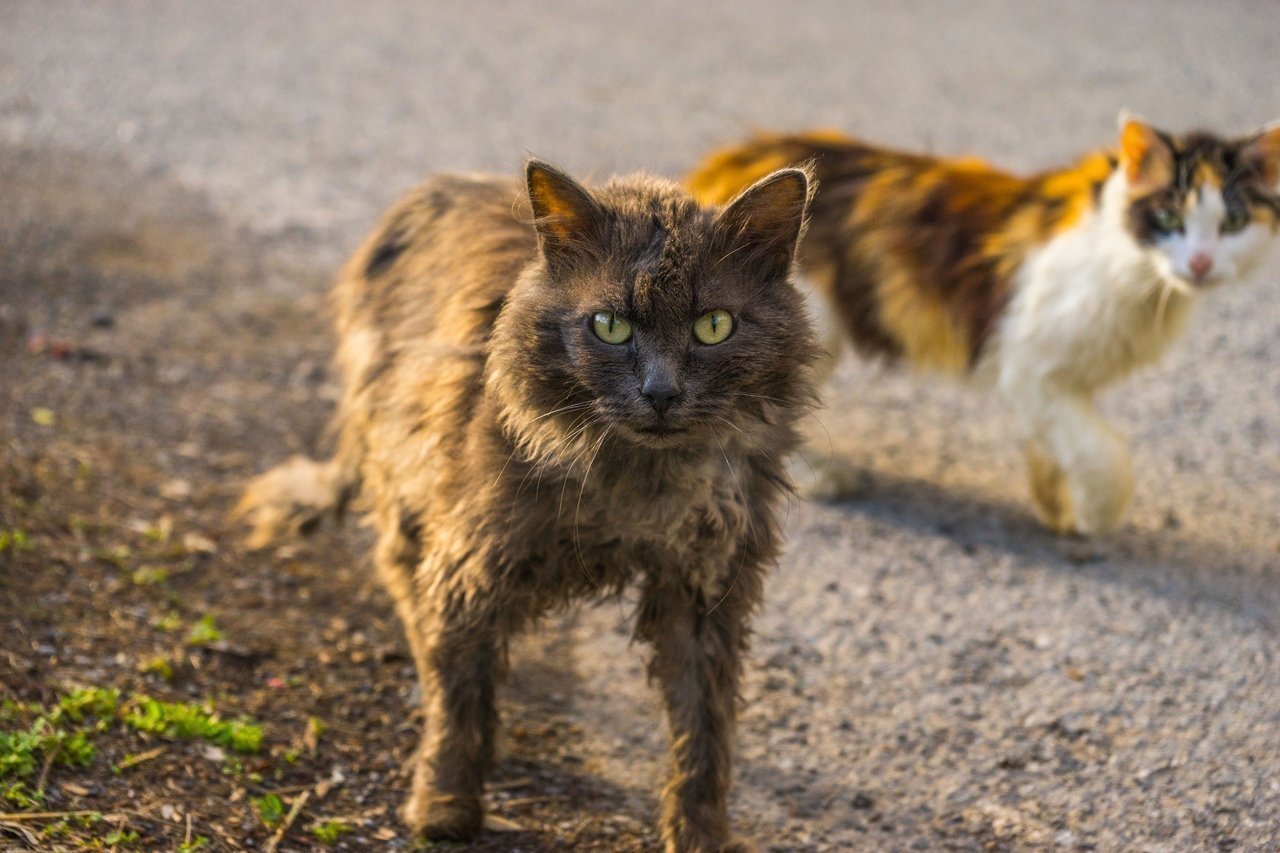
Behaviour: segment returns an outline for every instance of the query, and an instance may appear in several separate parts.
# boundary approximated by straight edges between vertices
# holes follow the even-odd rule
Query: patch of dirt
[[[118,164],[62,153],[0,149],[0,194],[7,212],[0,224],[0,533],[20,531],[26,544],[0,550],[0,698],[49,705],[73,686],[101,686],[169,701],[210,701],[224,718],[251,717],[265,729],[264,749],[239,759],[200,741],[164,740],[116,724],[95,736],[96,755],[87,767],[49,767],[42,812],[102,812],[103,822],[88,828],[48,819],[14,818],[15,803],[0,804],[0,849],[84,849],[120,830],[138,833],[137,849],[171,849],[204,836],[213,850],[264,849],[275,835],[253,809],[252,800],[276,792],[287,809],[304,791],[308,798],[278,849],[319,847],[309,827],[335,817],[352,827],[332,849],[409,849],[415,844],[395,814],[409,781],[405,767],[417,740],[414,670],[388,601],[365,570],[364,538],[355,527],[270,554],[245,552],[227,515],[245,478],[294,453],[320,445],[335,389],[327,368],[331,344],[321,298],[329,271],[309,268],[299,246],[231,229],[212,214],[206,201],[158,175],[137,175]],[[470,847],[477,850],[639,850],[655,848],[652,793],[609,785],[575,750],[577,724],[564,712],[573,677],[562,633],[551,629],[522,644],[503,704],[507,745],[488,794],[492,812],[510,825]],[[188,632],[209,616],[222,638],[193,646]],[[114,773],[126,756],[155,755]],[[320,722],[320,736],[307,735],[312,717]]]

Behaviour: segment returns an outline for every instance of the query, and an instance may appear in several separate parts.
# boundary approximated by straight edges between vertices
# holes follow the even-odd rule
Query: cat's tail
[[[247,547],[260,549],[280,539],[312,533],[326,517],[337,521],[341,519],[349,502],[359,491],[359,478],[357,466],[344,464],[341,456],[321,461],[298,455],[254,478],[247,486],[243,496],[233,511],[233,517],[247,522],[253,528],[246,540]]]

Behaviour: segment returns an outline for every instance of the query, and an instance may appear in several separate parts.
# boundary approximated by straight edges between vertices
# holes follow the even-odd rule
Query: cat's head
[[[1226,139],[1200,131],[1174,136],[1130,116],[1122,114],[1117,173],[1124,186],[1124,224],[1164,279],[1185,289],[1233,279],[1249,273],[1280,224],[1280,123],[1241,138]]]
[[[621,178],[590,190],[550,165],[531,160],[525,177],[540,254],[510,293],[493,333],[486,386],[499,397],[506,427],[537,454],[570,455],[609,434],[637,446],[659,449],[715,444],[715,439],[772,420],[809,401],[808,369],[815,352],[810,319],[789,277],[812,186],[806,170],[792,168],[775,171],[721,209],[701,207],[675,183],[642,176]]]

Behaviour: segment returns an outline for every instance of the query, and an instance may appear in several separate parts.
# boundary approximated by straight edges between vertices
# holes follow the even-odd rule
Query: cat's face
[[[1280,125],[1242,139],[1226,140],[1201,132],[1179,136],[1169,135],[1132,118],[1123,122],[1118,165],[1126,185],[1125,225],[1164,279],[1183,288],[1206,286],[1243,276],[1253,268],[1280,223]]]
[[[704,443],[767,418],[769,412],[805,401],[807,368],[814,352],[809,318],[788,276],[806,207],[810,184],[803,170],[782,170],[764,179],[720,211],[700,207],[676,185],[645,178],[618,180],[592,192],[550,167],[534,162],[528,168],[529,193],[544,262],[516,286],[496,328],[494,356],[513,363],[500,365],[504,378],[521,382],[523,404],[535,423],[514,424],[518,430],[534,430],[534,440],[546,447],[566,436],[569,448],[607,432],[646,448],[670,448]],[[516,350],[501,341],[518,340]]]

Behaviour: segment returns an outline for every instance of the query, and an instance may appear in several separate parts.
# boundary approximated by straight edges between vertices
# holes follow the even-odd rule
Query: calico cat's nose
[[[670,374],[662,370],[655,370],[646,376],[642,386],[641,393],[647,399],[658,414],[664,414],[681,392],[680,384]]]
[[[1204,252],[1197,252],[1189,259],[1189,268],[1196,280],[1201,280],[1205,278],[1212,269],[1214,261],[1212,256]]]

